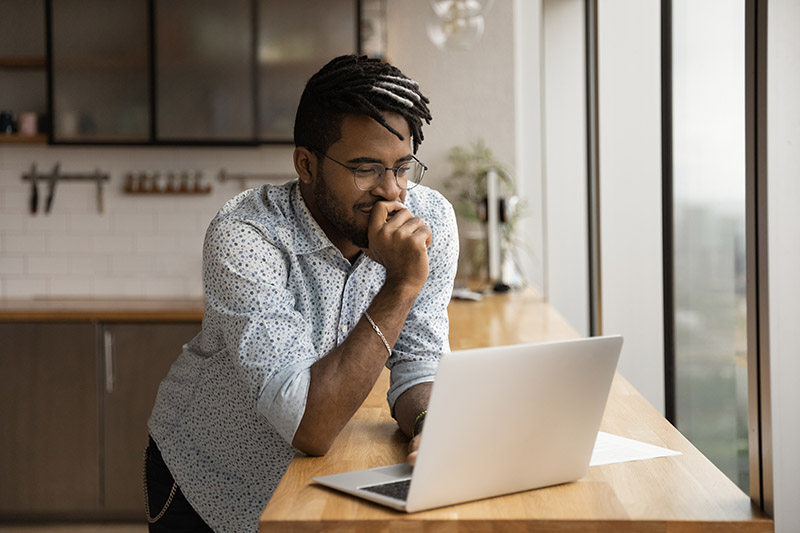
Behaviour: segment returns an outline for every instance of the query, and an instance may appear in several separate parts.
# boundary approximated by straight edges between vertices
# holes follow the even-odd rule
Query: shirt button
[[[341,329],[341,330],[343,333],[347,333],[348,329],[348,325],[346,324],[342,324]]]

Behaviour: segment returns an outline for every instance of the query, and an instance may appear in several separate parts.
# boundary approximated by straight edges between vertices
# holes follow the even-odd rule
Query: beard
[[[313,192],[315,202],[319,210],[334,227],[351,242],[358,247],[364,249],[369,249],[368,232],[368,226],[360,227],[353,216],[352,211],[348,211],[344,206],[337,204],[332,193],[328,187],[320,165],[318,168],[318,177],[315,181]],[[359,205],[354,206],[354,209],[365,206]]]

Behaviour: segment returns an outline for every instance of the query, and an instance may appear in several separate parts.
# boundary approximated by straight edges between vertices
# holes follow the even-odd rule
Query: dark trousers
[[[145,465],[145,481],[147,490],[150,518],[156,517],[163,509],[173,488],[174,480],[172,475],[164,462],[156,444],[151,436],[146,452]],[[172,500],[164,513],[157,521],[149,524],[149,531],[156,533],[185,532],[213,532],[191,506],[178,486],[175,491]]]

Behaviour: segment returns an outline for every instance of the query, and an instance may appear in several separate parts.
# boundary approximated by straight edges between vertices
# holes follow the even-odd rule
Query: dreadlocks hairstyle
[[[325,151],[340,138],[342,117],[346,114],[366,115],[372,118],[401,140],[405,140],[401,133],[392,128],[382,116],[383,112],[399,113],[407,121],[413,141],[414,154],[423,140],[422,125],[423,120],[429,124],[432,118],[428,107],[429,99],[420,92],[418,83],[405,76],[399,69],[378,59],[365,56],[345,55],[333,59],[308,80],[297,110],[294,128],[294,144]]]

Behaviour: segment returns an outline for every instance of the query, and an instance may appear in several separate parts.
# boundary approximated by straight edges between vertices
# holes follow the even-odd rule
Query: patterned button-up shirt
[[[347,337],[385,281],[385,268],[362,254],[351,264],[328,239],[309,212],[295,180],[279,186],[266,186],[243,192],[227,202],[210,224],[204,244],[204,282],[206,306],[202,331],[186,345],[160,386],[148,427],[176,481],[192,506],[215,531],[256,531],[259,517],[296,451],[291,444],[305,409],[312,365]],[[429,249],[429,278],[418,295],[386,366],[392,371],[387,397],[390,407],[407,388],[434,378],[440,356],[449,349],[447,307],[452,290],[458,254],[457,230],[453,208],[440,193],[419,185],[408,192],[405,205],[431,227],[434,239]]]

